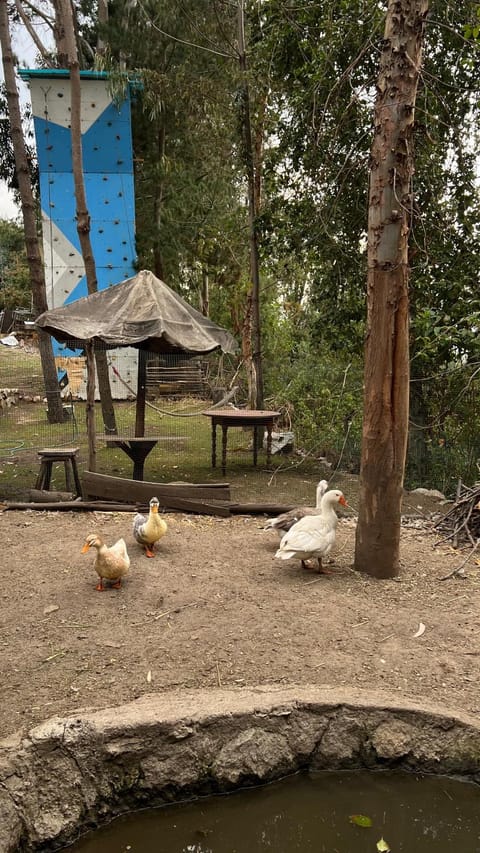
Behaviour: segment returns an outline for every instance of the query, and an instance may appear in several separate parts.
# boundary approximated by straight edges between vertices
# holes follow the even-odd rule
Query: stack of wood
[[[147,365],[146,386],[147,394],[152,397],[166,396],[170,397],[197,396],[205,396],[206,386],[201,363],[193,360],[187,364],[167,365]]]
[[[8,510],[106,511],[147,511],[150,497],[157,496],[162,510],[173,510],[224,517],[234,514],[261,515],[278,515],[292,509],[291,505],[281,505],[274,503],[238,503],[231,500],[230,487],[228,483],[211,483],[201,484],[180,482],[168,483],[159,483],[133,480],[84,471],[82,475],[82,483],[83,501],[66,493],[30,489],[30,502],[5,502],[0,505],[0,512]]]
[[[450,541],[455,548],[467,545],[475,547],[480,540],[480,482],[475,483],[473,487],[469,487],[459,481],[455,503],[442,519],[435,524],[435,528],[444,535],[441,541]]]

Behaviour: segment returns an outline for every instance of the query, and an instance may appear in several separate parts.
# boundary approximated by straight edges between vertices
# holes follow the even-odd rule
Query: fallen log
[[[121,511],[130,512],[135,512],[144,508],[135,505],[129,505],[124,503],[118,504],[112,502],[100,501],[89,501],[59,501],[45,502],[41,501],[19,502],[12,501],[2,502],[0,507],[2,511],[14,510],[67,511],[100,511],[117,512]]]
[[[29,500],[32,502],[40,502],[45,503],[58,502],[62,501],[63,502],[73,501],[75,497],[72,492],[66,492],[51,490],[45,490],[35,489],[31,488],[28,493]]]
[[[38,502],[3,502],[0,506],[0,511],[17,510],[66,511],[134,512],[148,511],[148,505],[119,503],[104,501],[78,501]],[[179,510],[194,513],[226,517],[230,515],[229,504],[220,502],[212,503],[204,501],[191,501],[179,498],[172,498],[168,505],[160,503],[162,510]],[[176,504],[171,507],[171,503]]]

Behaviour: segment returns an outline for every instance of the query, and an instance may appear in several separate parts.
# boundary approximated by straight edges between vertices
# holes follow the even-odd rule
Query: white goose
[[[265,530],[273,529],[277,531],[280,539],[290,530],[292,526],[302,518],[311,515],[318,515],[321,510],[321,500],[328,488],[328,481],[322,480],[317,484],[316,491],[316,503],[315,507],[303,506],[299,506],[276,517],[269,520],[265,526]]]
[[[283,537],[275,556],[283,560],[295,558],[300,559],[303,568],[308,568],[305,561],[312,558],[316,558],[318,562],[318,572],[327,573],[322,564],[322,558],[330,552],[334,544],[338,519],[335,510],[336,505],[348,506],[343,493],[339,490],[329,490],[322,496],[320,507],[320,514],[306,516],[295,523]]]

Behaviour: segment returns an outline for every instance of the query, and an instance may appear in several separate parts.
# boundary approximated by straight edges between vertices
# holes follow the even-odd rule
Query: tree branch
[[[30,19],[26,13],[20,1],[21,0],[15,0],[15,6],[18,14],[27,31],[38,50],[42,58],[49,67],[53,67],[54,63],[53,63],[49,52],[45,47],[34,28]],[[28,4],[30,9],[30,4]]]

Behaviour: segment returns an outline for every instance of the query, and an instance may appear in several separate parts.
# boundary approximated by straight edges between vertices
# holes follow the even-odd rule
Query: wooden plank
[[[132,435],[127,435],[97,434],[96,439],[104,441],[108,445],[110,444],[115,445],[116,442],[123,441],[125,442],[134,441],[138,438]],[[147,440],[159,442],[181,442],[185,443],[188,439],[184,436],[146,435],[139,438]]]
[[[170,484],[131,480],[126,478],[120,478],[88,471],[84,471],[82,475],[82,487],[86,497],[96,497],[110,500],[147,503],[152,496],[157,496],[161,502],[168,500],[168,505],[173,508],[171,501],[175,498],[196,501],[208,500],[217,502],[218,501],[230,501],[230,489],[228,484],[223,485],[217,484],[213,486],[184,483],[174,483]]]
[[[286,512],[288,512],[295,508],[295,505],[283,505],[263,503],[230,503],[229,508],[231,514],[259,515],[264,514],[271,516],[276,516]]]
[[[93,511],[112,512],[144,512],[148,511],[148,505],[118,503],[102,500],[91,500],[87,501],[77,500],[73,501],[43,502],[12,502],[0,503],[0,512],[11,510],[19,511],[26,510],[55,511],[77,511],[89,512]],[[217,504],[199,501],[191,501],[179,498],[171,498],[176,506],[165,505],[161,508],[172,510],[180,510],[197,514],[204,514],[225,517],[230,516],[228,504]]]

